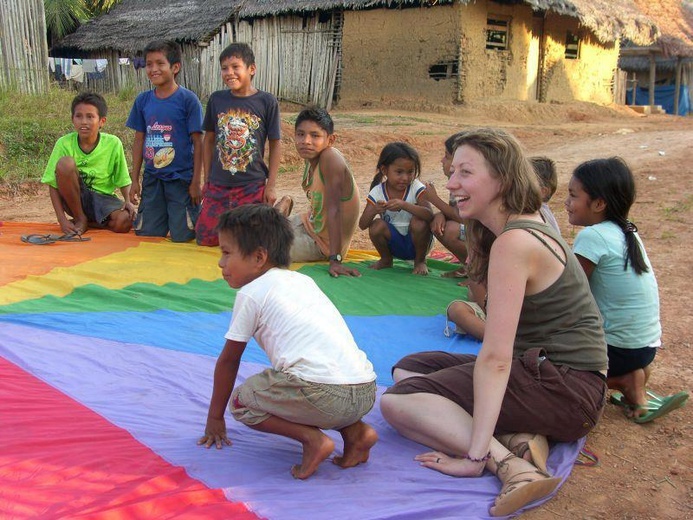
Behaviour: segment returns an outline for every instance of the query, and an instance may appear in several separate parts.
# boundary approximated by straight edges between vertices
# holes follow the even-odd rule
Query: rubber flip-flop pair
[[[650,422],[667,414],[685,405],[690,395],[684,391],[666,396],[662,396],[650,390],[647,390],[648,400],[648,404],[644,406],[636,406],[626,401],[625,396],[619,392],[613,392],[610,397],[610,403],[623,407],[625,411],[632,412],[636,410],[643,410],[647,412],[639,416],[630,418],[636,423],[641,424]]]
[[[82,242],[89,241],[90,237],[85,237],[77,233],[70,233],[62,235],[42,234],[37,234],[21,235],[21,241],[25,243],[37,245],[43,245],[52,244],[58,242]]]

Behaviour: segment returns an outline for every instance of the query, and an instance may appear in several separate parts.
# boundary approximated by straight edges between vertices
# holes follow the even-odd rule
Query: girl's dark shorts
[[[647,367],[655,359],[657,348],[651,347],[636,348],[634,349],[615,347],[608,345],[608,358],[609,362],[608,377],[618,377],[634,371],[640,369]]]
[[[601,416],[605,402],[607,387],[605,377],[599,373],[575,370],[565,365],[555,365],[545,358],[544,349],[536,348],[526,351],[522,357],[513,360],[508,383],[496,427],[495,433],[500,434],[521,432],[542,434],[554,441],[574,441],[584,436],[594,427]],[[408,356],[399,361],[394,367],[421,374],[401,380],[385,393],[400,394],[429,393],[443,396],[465,409],[469,414],[473,414],[473,373],[476,356],[456,354],[445,352],[425,352]]]

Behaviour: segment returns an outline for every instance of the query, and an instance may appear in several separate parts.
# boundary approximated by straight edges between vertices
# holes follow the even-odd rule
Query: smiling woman
[[[600,316],[578,263],[567,244],[539,215],[541,200],[537,180],[516,139],[500,130],[478,129],[458,136],[448,187],[455,198],[461,216],[469,219],[470,276],[488,286],[487,323],[483,344],[478,356],[431,352],[410,355],[397,362],[392,373],[395,383],[380,400],[383,415],[401,434],[436,450],[416,457],[423,466],[457,477],[479,477],[486,468],[496,475],[503,486],[490,512],[494,517],[510,514],[525,505],[549,495],[561,481],[546,474],[547,440],[565,441],[578,440],[594,427],[602,412],[606,393],[606,347]]]

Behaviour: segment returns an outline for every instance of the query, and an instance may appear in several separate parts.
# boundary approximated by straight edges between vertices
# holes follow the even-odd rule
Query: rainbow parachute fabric
[[[224,343],[236,293],[219,276],[218,249],[91,230],[89,242],[36,245],[22,243],[19,236],[29,233],[60,233],[55,226],[5,222],[0,231],[0,518],[158,518],[303,519],[488,518],[488,510],[499,490],[498,480],[490,474],[478,479],[454,479],[418,466],[413,457],[427,448],[402,438],[380,417],[378,403],[365,419],[381,437],[368,463],[346,470],[325,461],[311,478],[301,482],[290,477],[290,466],[300,461],[300,446],[292,441],[254,431],[226,417],[232,447],[207,450],[195,445],[204,428],[215,360]],[[480,344],[465,337],[444,337],[446,304],[466,295],[454,280],[438,276],[454,266],[429,259],[430,277],[412,276],[406,263],[379,272],[365,268],[375,257],[370,253],[351,251],[346,262],[360,269],[363,277],[331,279],[326,264],[296,264],[290,267],[312,277],[342,313],[356,340],[376,368],[380,395],[391,382],[390,367],[405,354],[425,350],[476,353]],[[567,477],[578,454],[580,442],[553,446],[548,467],[557,476]],[[238,378],[242,380],[268,365],[264,352],[252,341],[246,351]],[[336,432],[328,432],[341,451],[341,440]]]

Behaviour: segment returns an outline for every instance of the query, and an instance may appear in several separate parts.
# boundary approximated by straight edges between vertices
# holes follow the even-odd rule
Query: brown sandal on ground
[[[275,203],[274,208],[285,217],[289,217],[292,211],[294,203],[292,197],[286,195],[282,197]]]
[[[551,477],[543,471],[535,470],[516,473],[506,484],[505,490],[499,494],[490,512],[492,516],[505,516],[510,514],[530,503],[545,497],[553,492],[560,483],[562,479],[558,477]],[[530,474],[537,474],[545,478],[536,480],[531,478],[521,478],[522,475],[528,475]]]
[[[501,435],[496,439],[516,456],[524,459],[525,454],[529,451],[530,455],[530,462],[543,472],[547,473],[547,461],[549,453],[549,447],[548,442],[545,436],[538,434],[534,434],[534,436],[526,441],[517,439],[518,435],[524,435],[521,433]]]

